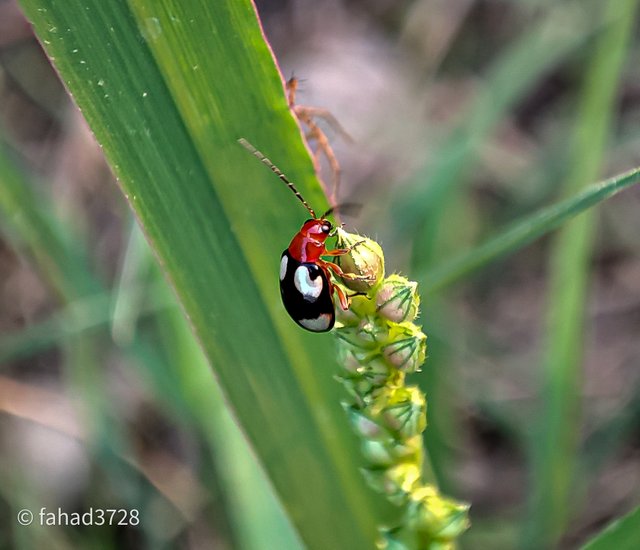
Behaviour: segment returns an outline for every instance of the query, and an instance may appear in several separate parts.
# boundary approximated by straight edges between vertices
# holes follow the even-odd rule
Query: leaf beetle
[[[286,311],[299,326],[307,330],[320,333],[330,331],[335,323],[334,291],[336,293],[341,307],[346,310],[349,306],[349,297],[341,286],[333,281],[331,274],[344,279],[361,279],[358,275],[346,273],[335,263],[322,258],[323,256],[334,257],[349,253],[359,242],[348,248],[326,250],[326,239],[334,233],[334,225],[326,218],[335,211],[333,207],[319,217],[284,173],[273,164],[269,159],[242,137],[238,142],[273,171],[289,188],[305,207],[311,216],[304,224],[281,255],[279,277],[281,298]]]

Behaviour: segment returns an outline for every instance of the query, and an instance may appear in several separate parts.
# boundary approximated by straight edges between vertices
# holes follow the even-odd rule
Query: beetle
[[[330,331],[335,323],[334,293],[337,294],[341,308],[345,310],[349,307],[349,297],[343,288],[333,281],[331,274],[344,279],[363,279],[358,275],[346,273],[335,263],[322,258],[339,256],[349,253],[359,242],[348,248],[326,250],[326,239],[334,234],[334,225],[327,219],[335,210],[334,206],[319,217],[284,173],[273,164],[269,159],[242,137],[238,142],[268,167],[284,182],[300,201],[311,215],[311,219],[305,221],[281,256],[279,277],[281,298],[286,311],[297,324],[308,331],[320,333]]]

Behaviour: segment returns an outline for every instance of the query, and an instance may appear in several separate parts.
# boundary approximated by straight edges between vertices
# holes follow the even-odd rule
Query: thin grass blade
[[[640,182],[640,167],[593,185],[572,197],[545,208],[519,221],[470,251],[428,270],[421,278],[427,293],[436,293],[459,281],[501,258],[513,253],[537,239],[553,231],[568,221],[628,187]]]

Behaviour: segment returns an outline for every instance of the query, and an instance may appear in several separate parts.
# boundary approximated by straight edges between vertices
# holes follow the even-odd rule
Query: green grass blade
[[[623,517],[618,519],[605,528],[602,532],[582,547],[585,550],[633,550],[637,549],[640,538],[640,506]]]
[[[281,80],[249,1],[179,1],[23,0],[22,5],[105,152],[187,314],[230,403],[306,544],[313,548],[371,548],[380,517],[379,505],[359,476],[356,445],[338,405],[340,394],[334,381],[331,337],[302,334],[283,313],[277,289],[278,257],[306,215],[289,191],[268,171],[236,143],[243,136],[265,151],[299,186],[307,199],[320,211],[326,204],[314,176],[311,162],[284,97]]]
[[[542,396],[543,408],[532,444],[533,482],[524,540],[527,548],[553,547],[565,529],[571,515],[579,505],[576,498],[570,498],[576,478],[580,425],[580,395],[582,383],[581,374],[585,305],[588,294],[589,263],[595,226],[595,216],[591,212],[571,222],[557,235],[551,254],[551,269],[546,341],[542,377]],[[635,20],[636,0],[613,0],[601,8],[609,24],[600,35],[587,71],[575,130],[571,170],[564,185],[564,193],[574,193],[599,173],[610,129],[618,80]]]
[[[5,227],[18,247],[22,247],[34,261],[45,279],[63,302],[69,306],[66,311],[70,328],[88,327],[93,324],[92,316],[95,311],[95,303],[86,304],[85,298],[96,295],[101,290],[101,283],[92,275],[83,247],[73,243],[69,233],[41,206],[47,202],[33,190],[31,183],[6,151],[4,145],[0,141],[0,211],[3,215]],[[84,421],[93,438],[90,444],[100,446],[108,439],[107,434],[115,441],[115,433],[107,427],[107,403],[99,391],[104,387],[103,373],[98,367],[95,343],[92,338],[78,337],[79,332],[61,327],[64,336],[65,366],[70,381],[89,404]],[[36,329],[25,334],[3,338],[0,344],[0,356],[5,358],[25,350],[25,344],[42,343],[50,336]],[[87,307],[75,307],[80,303]]]
[[[526,31],[514,37],[513,41],[487,69],[486,74],[472,102],[458,118],[453,128],[441,144],[428,157],[434,161],[427,163],[392,204],[401,247],[406,241],[406,235],[413,234],[411,268],[418,273],[437,266],[435,260],[439,252],[450,250],[456,238],[446,227],[446,220],[453,219],[457,193],[468,180],[467,176],[477,162],[483,145],[499,123],[518,101],[535,86],[544,75],[577,50],[593,31],[593,26],[580,15],[585,2],[565,2],[551,8],[545,7],[536,20]],[[452,436],[441,431],[442,423],[437,420],[431,423],[426,432],[435,471],[441,476],[445,470],[451,468],[450,451],[445,441]],[[455,418],[449,394],[437,395],[445,384],[432,382],[429,392],[431,418],[446,419]],[[445,357],[446,353],[437,351],[437,341],[430,344],[430,373],[440,373],[448,367],[438,362],[438,357]],[[422,277],[418,277],[421,288],[429,290]],[[448,421],[446,429],[456,428]]]
[[[228,505],[228,513],[238,547],[242,550],[269,550],[273,548],[284,550],[299,550],[302,546],[256,459],[225,404],[219,387],[211,375],[205,358],[182,315],[174,310],[158,319],[172,337],[172,346],[167,346],[167,352],[172,364],[171,368],[177,379],[174,389],[178,388],[191,414],[197,420],[204,438],[213,451],[215,463]]]
[[[140,316],[143,312],[146,296],[144,292],[146,279],[152,259],[148,251],[148,247],[143,234],[135,220],[131,220],[128,243],[122,256],[112,309],[111,334],[113,341],[118,345],[122,346],[134,341],[138,321]]]
[[[427,271],[421,279],[427,293],[437,292],[456,282],[498,259],[516,251],[542,236],[556,229],[569,220],[626,188],[640,182],[640,167],[593,185],[571,197],[545,208],[519,221],[470,251],[443,263]]]
[[[640,425],[640,383],[636,383],[630,399],[621,408],[617,410],[589,435],[584,444],[582,465],[585,475],[593,475],[601,469],[612,457],[617,455],[632,435],[637,426]]]
[[[438,149],[429,156],[435,161],[415,178],[415,182],[401,195],[396,204],[397,220],[403,232],[419,232],[419,236],[414,240],[413,263],[415,268],[424,268],[434,263],[442,225],[448,214],[447,207],[477,160],[481,146],[508,111],[541,77],[582,45],[593,30],[584,16],[582,2],[574,3],[562,3],[544,12],[544,16],[525,33],[517,37],[514,42],[488,70],[486,80],[467,112]]]
[[[79,247],[73,245],[68,235],[43,207],[48,198],[37,195],[0,137],[0,222],[5,230],[13,237],[12,241],[19,247],[24,248],[40,267],[43,275],[59,295],[68,301],[80,296],[97,292],[100,286],[96,279],[89,273],[87,260]]]
[[[110,321],[110,311],[111,295],[107,293],[100,293],[77,301],[55,313],[45,320],[14,333],[3,334],[0,340],[0,364],[4,364],[17,359],[31,356],[54,346],[62,344],[67,340],[88,332]]]

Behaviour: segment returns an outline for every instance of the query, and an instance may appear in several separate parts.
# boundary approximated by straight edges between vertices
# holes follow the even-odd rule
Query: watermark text
[[[138,526],[140,522],[139,510],[135,509],[115,509],[90,508],[85,512],[65,512],[59,507],[56,509],[50,509],[43,507],[34,512],[29,509],[23,509],[18,512],[17,516],[17,520],[20,525],[27,526],[35,523],[41,526],[102,526],[107,525],[111,526],[115,525],[120,526]]]

